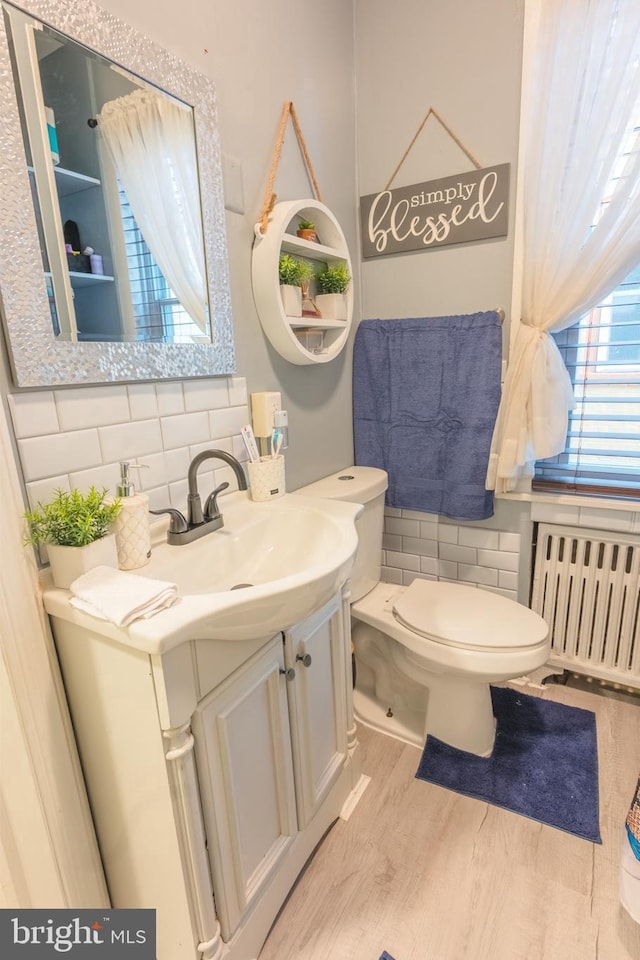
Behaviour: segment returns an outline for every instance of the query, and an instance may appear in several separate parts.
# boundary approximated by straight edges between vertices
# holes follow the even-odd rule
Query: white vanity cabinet
[[[45,592],[113,906],[156,908],[158,960],[253,960],[304,863],[343,808],[357,798],[362,787],[351,705],[348,585],[302,622],[277,634],[250,641],[187,640],[158,655],[138,650],[123,642],[126,632],[63,605],[60,591]]]
[[[205,821],[217,911],[225,941],[230,939],[251,907],[280,868],[297,834],[310,824],[339,777],[347,759],[347,723],[344,643],[339,602],[336,598],[307,620],[273,639],[252,658],[198,704],[192,722]]]

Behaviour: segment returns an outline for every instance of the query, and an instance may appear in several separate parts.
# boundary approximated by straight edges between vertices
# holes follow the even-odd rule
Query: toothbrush
[[[241,428],[241,436],[243,441],[250,461],[252,462],[256,462],[260,460],[260,456],[253,431],[251,425],[247,425]]]
[[[271,447],[272,451],[272,459],[275,459],[279,456],[283,441],[283,435],[281,431],[277,428],[275,428],[272,435]]]

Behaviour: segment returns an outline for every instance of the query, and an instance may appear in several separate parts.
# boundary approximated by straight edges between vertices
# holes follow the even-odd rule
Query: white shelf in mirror
[[[75,271],[69,271],[69,276],[73,287],[88,286],[97,283],[114,282],[115,278],[109,275],[88,273]],[[50,278],[52,273],[45,271],[45,277]]]
[[[353,292],[351,283],[346,293],[347,320],[340,321],[308,316],[287,316],[283,308],[278,275],[278,263],[282,252],[322,263],[345,263],[352,276],[351,261],[347,244],[342,230],[333,213],[319,201],[308,199],[277,203],[270,215],[268,228],[263,234],[259,224],[256,225],[252,261],[252,278],[254,297],[261,325],[272,346],[287,360],[298,365],[330,362],[340,353],[346,344],[353,318]],[[299,219],[307,219],[314,223],[321,242],[317,243],[297,237],[294,232]],[[309,350],[295,334],[302,329],[322,331],[322,347]]]

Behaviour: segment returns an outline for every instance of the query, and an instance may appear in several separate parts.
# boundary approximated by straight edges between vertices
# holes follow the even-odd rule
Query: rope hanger
[[[481,169],[483,165],[479,162],[454,133],[442,118],[435,108],[430,107],[420,124],[410,143],[399,162],[384,189],[388,191],[395,178],[430,116],[433,116],[441,125],[449,135],[468,157],[477,169]]]
[[[273,191],[274,184],[285,136],[287,120],[291,119],[300,149],[312,184],[315,198],[318,202],[322,202],[320,191],[299,122],[296,110],[292,101],[287,101],[284,105],[279,127],[277,140],[273,155],[262,210],[259,218],[260,230],[264,236],[268,227],[269,216],[274,207],[277,196]]]

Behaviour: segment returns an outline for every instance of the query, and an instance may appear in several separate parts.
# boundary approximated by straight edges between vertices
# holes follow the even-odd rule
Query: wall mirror
[[[66,0],[29,0],[27,9],[2,1],[0,24],[0,299],[14,377],[18,386],[43,386],[227,374],[235,370],[220,156],[213,86],[210,81],[92,3],[72,4]]]

